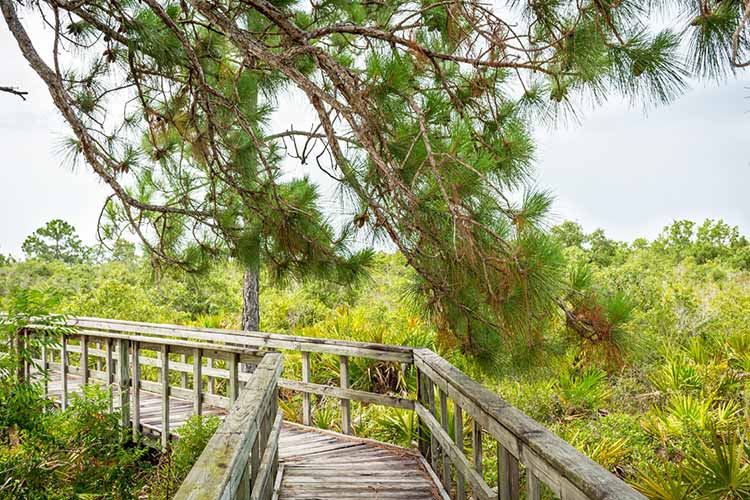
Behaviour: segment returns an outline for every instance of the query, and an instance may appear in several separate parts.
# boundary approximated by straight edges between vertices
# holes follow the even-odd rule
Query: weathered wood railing
[[[615,476],[517,409],[513,407],[428,349],[415,349],[414,360],[418,373],[419,392],[416,412],[429,431],[430,437],[425,439],[422,452],[429,456],[433,469],[439,472],[446,491],[452,489],[451,464],[455,471],[455,498],[461,500],[467,497],[467,486],[473,498],[482,500],[493,498],[508,500],[520,498],[521,468],[525,471],[526,495],[527,500],[540,500],[543,484],[558,498],[565,500],[645,500],[645,498]],[[491,437],[496,442],[498,491],[491,489],[485,481],[482,461],[485,436]],[[470,418],[472,428],[470,461],[465,450],[463,432],[464,413]],[[452,406],[454,422],[454,441],[449,438],[449,406]]]
[[[278,467],[278,444],[282,421],[282,415],[278,408],[278,383],[282,368],[282,355],[278,353],[268,353],[256,368],[251,379],[243,389],[223,422],[211,439],[175,495],[174,500],[233,500],[238,499],[267,500],[271,498]]]
[[[521,488],[525,487],[527,500],[539,500],[544,488],[562,500],[646,500],[616,477],[430,350],[316,338],[89,318],[78,318],[70,322],[78,328],[75,335],[65,339],[61,351],[84,358],[94,356],[96,360],[75,366],[69,362],[57,362],[55,357],[45,358],[47,365],[60,370],[117,384],[124,425],[131,409],[138,406],[128,404],[129,387],[140,388],[193,401],[194,412],[199,414],[203,403],[237,411],[240,383],[255,380],[252,374],[240,372],[239,363],[259,363],[270,350],[301,354],[301,380],[278,378],[277,387],[302,393],[302,424],[311,425],[313,418],[312,395],[333,397],[341,400],[341,430],[346,433],[352,433],[351,401],[416,411],[420,424],[419,450],[452,498],[516,500],[522,497]],[[416,369],[417,389],[416,399],[390,394],[380,394],[349,388],[349,360],[356,357],[394,363]],[[329,385],[312,383],[312,352],[339,356],[339,385]],[[488,445],[497,449],[497,471],[487,471],[482,458]],[[157,382],[137,375],[144,366],[157,368]],[[471,424],[470,439],[462,434],[465,420]],[[134,432],[138,432],[138,413],[130,415]],[[496,473],[497,486],[491,489],[487,480]],[[130,362],[116,365],[122,352]],[[161,432],[163,444],[169,437],[168,423],[166,432]],[[454,435],[449,432],[452,414]]]

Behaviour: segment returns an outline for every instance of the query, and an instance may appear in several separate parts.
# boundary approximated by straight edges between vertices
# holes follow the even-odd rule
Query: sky
[[[587,232],[602,227],[610,238],[629,241],[639,237],[654,238],[662,227],[677,219],[722,218],[748,235],[750,229],[750,71],[720,84],[694,82],[690,90],[672,104],[647,110],[615,101],[582,112],[578,123],[537,130],[537,185],[555,194],[553,223],[571,219],[581,224]],[[0,253],[22,256],[21,243],[32,231],[57,217],[74,224],[85,243],[95,243],[98,214],[109,191],[86,166],[74,171],[62,166],[59,143],[69,133],[43,84],[25,61],[4,24],[0,22],[0,85],[18,87],[29,92],[26,102],[11,94],[0,94]],[[305,121],[304,104],[295,96],[282,103],[274,124],[280,131]],[[40,33],[40,27],[31,26],[31,34]]]

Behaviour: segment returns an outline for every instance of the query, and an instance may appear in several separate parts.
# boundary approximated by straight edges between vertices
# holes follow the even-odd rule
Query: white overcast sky
[[[576,220],[588,231],[602,227],[610,237],[626,240],[641,236],[653,238],[663,226],[675,219],[722,218],[750,234],[750,76],[747,72],[722,84],[694,82],[691,89],[673,104],[649,110],[648,114],[616,101],[583,113],[579,124],[538,131],[538,184],[556,194],[555,221]],[[58,143],[68,133],[46,90],[20,54],[4,23],[0,23],[0,85],[20,87],[30,92],[27,101],[0,92],[0,253],[21,255],[21,244],[26,236],[50,219],[61,218],[73,224],[86,243],[94,243],[98,213],[109,190],[86,168],[74,172],[61,166]],[[300,126],[302,102],[296,98],[283,104],[277,122],[281,130],[292,124]]]

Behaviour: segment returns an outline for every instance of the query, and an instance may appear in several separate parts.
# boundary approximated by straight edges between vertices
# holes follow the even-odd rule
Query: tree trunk
[[[242,329],[245,331],[259,331],[259,317],[260,313],[259,304],[259,271],[254,269],[246,268],[244,272],[242,292],[243,298],[242,323]],[[248,373],[254,371],[254,365],[243,363],[241,366],[242,371]]]

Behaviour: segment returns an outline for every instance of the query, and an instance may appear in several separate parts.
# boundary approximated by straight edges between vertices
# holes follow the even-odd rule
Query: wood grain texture
[[[387,499],[391,498],[429,500],[446,498],[423,465],[418,453],[398,447],[336,433],[311,429],[303,426],[285,423],[279,441],[280,462],[284,465],[278,496],[279,500],[312,499],[351,499],[358,498]]]
[[[503,448],[524,465],[559,498],[568,499],[612,500],[646,500],[644,496],[538,423],[456,368],[440,356],[428,349],[414,349],[415,364],[420,372],[424,374],[459,406],[481,425],[483,429],[501,444]]]

